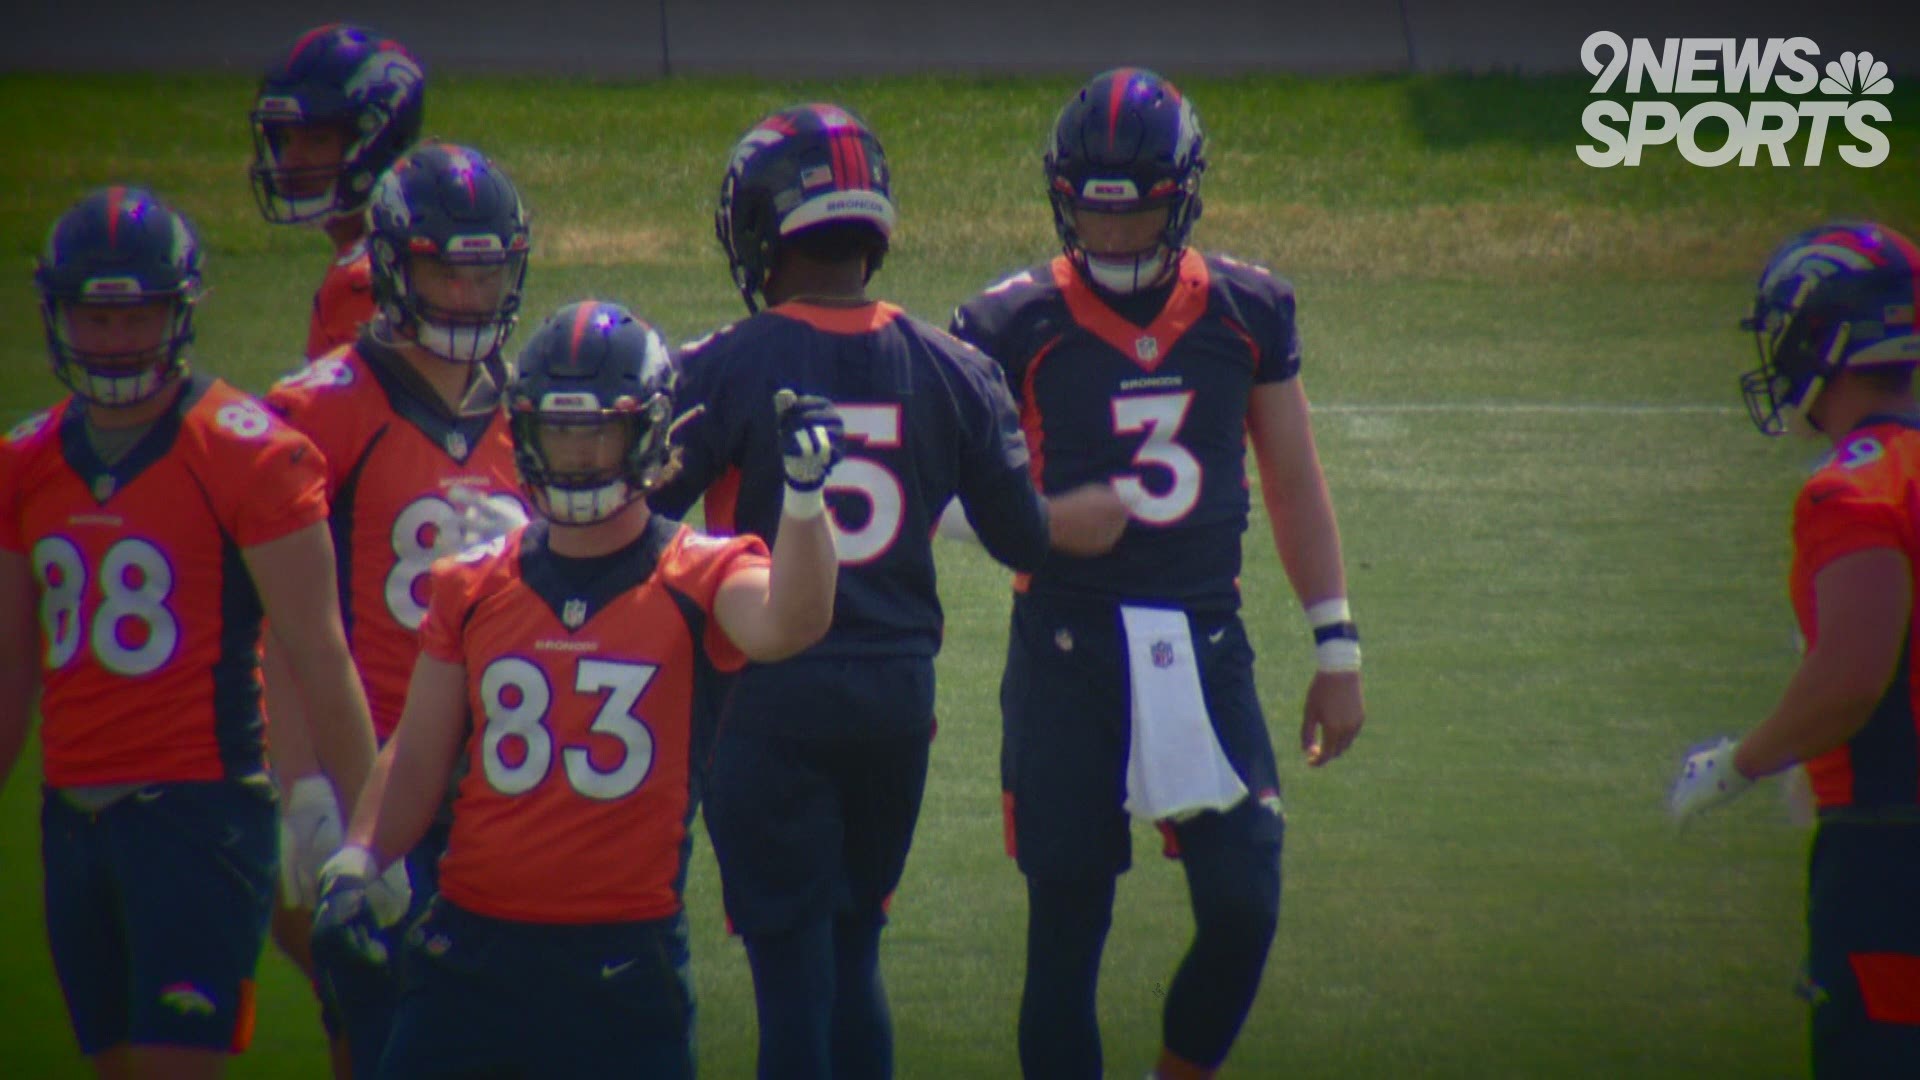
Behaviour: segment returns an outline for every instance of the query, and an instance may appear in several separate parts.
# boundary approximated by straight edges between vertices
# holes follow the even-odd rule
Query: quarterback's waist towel
[[[1183,819],[1208,810],[1227,810],[1247,796],[1247,789],[1220,747],[1205,704],[1187,615],[1183,611],[1122,605],[1121,613],[1129,657],[1131,712],[1131,742],[1127,768],[1125,811],[1141,820]]]

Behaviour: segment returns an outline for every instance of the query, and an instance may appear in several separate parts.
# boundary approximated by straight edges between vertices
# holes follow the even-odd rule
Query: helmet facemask
[[[1175,274],[1200,205],[1197,196],[1183,190],[1171,196],[1144,199],[1132,197],[1133,183],[1124,179],[1089,179],[1082,193],[1070,193],[1071,186],[1061,177],[1050,194],[1057,228],[1065,253],[1083,275],[1104,291],[1117,295],[1130,295],[1162,286]],[[1157,212],[1158,221],[1120,220]],[[1114,235],[1123,241],[1116,245],[1097,242],[1104,235]],[[1089,234],[1095,237],[1098,254],[1088,246]],[[1197,187],[1197,169],[1189,181],[1189,187]]]
[[[365,205],[367,192],[363,190],[344,198],[340,189],[349,163],[365,153],[367,144],[382,123],[377,116],[362,116],[358,126],[348,117],[304,119],[294,98],[263,97],[251,117],[256,159],[250,171],[256,202],[264,219],[273,224],[321,224],[359,212]],[[322,131],[331,136],[333,153],[327,153]]]
[[[527,258],[527,250],[504,250],[494,235],[454,237],[446,253],[420,251],[398,258],[389,320],[395,330],[432,354],[449,362],[472,365],[495,357],[517,323]]]
[[[522,483],[536,512],[557,525],[585,526],[605,521],[647,494],[657,482],[666,462],[671,404],[665,395],[657,394],[643,404],[625,396],[604,409],[590,392],[549,391],[540,403],[519,402],[512,415],[511,429]]]
[[[80,297],[44,297],[41,308],[55,376],[74,393],[94,405],[123,408],[149,400],[186,371],[185,348],[193,339],[192,317],[194,297],[184,290],[173,294],[123,293],[125,299],[95,295]],[[115,323],[124,324],[131,317],[139,324],[130,336],[124,329],[100,329]],[[126,341],[149,336],[149,322],[152,341],[129,346]],[[153,310],[152,318],[141,318],[132,312],[145,308]],[[112,279],[95,280],[88,285],[112,284]],[[92,325],[89,316],[104,320]],[[163,315],[156,305],[166,304]]]

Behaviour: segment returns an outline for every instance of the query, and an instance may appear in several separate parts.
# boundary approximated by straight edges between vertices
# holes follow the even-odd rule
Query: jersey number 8
[[[47,646],[44,664],[49,671],[63,668],[77,656],[85,638],[101,667],[116,675],[131,677],[146,676],[164,665],[174,652],[179,640],[179,623],[165,605],[174,585],[174,572],[162,552],[150,542],[137,538],[123,538],[106,550],[96,579],[102,599],[93,611],[90,634],[85,624],[83,604],[89,574],[79,547],[65,537],[49,535],[36,542],[30,556],[40,589],[40,618]]]

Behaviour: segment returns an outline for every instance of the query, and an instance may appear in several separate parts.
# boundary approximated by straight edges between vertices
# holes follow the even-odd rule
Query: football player
[[[693,1077],[693,1005],[681,895],[693,808],[693,727],[720,672],[791,656],[819,638],[832,618],[836,566],[820,488],[837,451],[839,421],[824,399],[768,392],[783,468],[780,534],[770,557],[759,538],[712,539],[649,511],[642,497],[668,473],[673,371],[661,337],[619,305],[591,300],[563,308],[529,341],[506,391],[517,463],[537,520],[527,528],[434,566],[423,643],[398,731],[352,821],[349,846],[326,865],[315,938],[353,941],[376,964],[383,956],[363,894],[379,866],[409,850],[429,824],[457,762],[464,763],[437,898],[407,939],[407,984],[380,1076],[468,1075]]]
[[[71,395],[0,438],[0,783],[21,753],[36,689],[40,691],[46,920],[50,944],[78,1043],[101,1076],[212,1076],[250,1041],[254,972],[265,937],[276,873],[275,797],[265,767],[256,654],[263,613],[270,618],[288,672],[312,706],[316,783],[342,798],[354,799],[373,761],[373,731],[333,600],[334,564],[321,456],[306,438],[227,383],[188,371],[201,256],[188,221],[145,190],[117,185],[88,194],[54,224],[35,274],[54,372]]]
[[[1807,997],[1812,1002],[1811,1069],[1819,1077],[1920,1076],[1920,719],[1920,652],[1915,652],[1916,565],[1920,563],[1920,408],[1912,384],[1920,356],[1920,246],[1891,228],[1869,222],[1837,222],[1794,235],[1776,249],[1761,272],[1754,309],[1742,326],[1756,334],[1761,362],[1741,383],[1753,421],[1768,436],[1792,430],[1826,439],[1834,453],[1805,483],[1794,506],[1790,597],[1807,649],[1775,708],[1738,741],[1728,737],[1690,753],[1670,794],[1670,809],[1682,820],[1743,793],[1755,780],[1805,763],[1819,816],[1809,871]]]
[[[933,728],[934,666],[943,625],[929,540],[941,508],[957,495],[992,555],[1018,568],[1037,567],[1051,542],[1088,554],[1113,544],[1126,510],[1113,490],[1096,481],[1047,505],[1026,476],[1028,452],[1009,393],[991,362],[943,332],[867,295],[867,283],[885,256],[895,223],[887,160],[876,136],[845,108],[819,104],[786,109],[760,121],[739,140],[724,176],[716,218],[717,235],[751,317],[716,333],[684,355],[683,471],[654,497],[654,509],[678,517],[704,492],[708,527],[773,539],[781,533],[781,434],[768,401],[775,388],[787,386],[834,400],[846,424],[848,455],[825,482],[841,574],[832,628],[822,643],[786,663],[749,665],[729,693],[710,767],[706,818],[722,877],[725,906],[751,963],[759,1018],[759,1068],[762,1076],[860,1077],[891,1075],[893,1032],[877,959],[885,901],[901,877],[921,801]]]
[[[268,69],[260,85],[250,117],[255,150],[250,175],[260,213],[269,223],[313,225],[323,229],[334,248],[334,259],[315,296],[305,351],[309,360],[351,343],[375,310],[366,240],[368,232],[367,210],[376,182],[420,136],[424,118],[424,72],[405,46],[360,26],[329,24],[307,31]]]
[[[500,351],[518,316],[530,236],[521,197],[506,173],[476,150],[430,142],[406,154],[379,180],[374,194],[369,242],[373,287],[381,310],[352,346],[320,358],[270,391],[268,405],[316,443],[326,457],[331,526],[340,567],[338,604],[372,709],[375,733],[384,744],[398,722],[426,608],[426,577],[433,559],[522,522],[506,416],[499,405]],[[340,843],[340,810],[311,779],[312,766],[302,733],[309,706],[290,692],[270,648],[267,663],[274,769],[288,797],[284,843],[286,899],[275,932],[291,956],[303,954],[319,867]],[[322,971],[323,1017],[365,1072],[378,1060],[391,985],[330,985]],[[422,901],[432,892],[434,861],[446,835],[443,822],[405,865],[391,869],[387,887],[400,890],[407,871]],[[350,968],[333,979],[357,983]]]
[[[1311,433],[1291,286],[1260,267],[1194,250],[1189,237],[1200,212],[1206,141],[1192,103],[1157,73],[1135,68],[1103,72],[1075,92],[1057,116],[1043,164],[1062,255],[998,283],[957,310],[951,328],[1002,365],[1035,446],[1034,479],[1045,493],[1106,477],[1131,503],[1129,526],[1109,554],[1054,558],[1016,585],[1003,690],[1002,777],[1010,852],[1028,881],[1029,926],[1018,1044],[1027,1077],[1098,1077],[1103,1066],[1094,995],[1118,877],[1131,864],[1129,817],[1158,823],[1187,875],[1197,929],[1165,996],[1159,1077],[1210,1076],[1226,1057],[1255,997],[1278,916],[1282,830],[1277,769],[1254,680],[1252,651],[1238,614],[1241,541],[1251,508],[1245,459],[1250,439],[1278,553],[1316,639],[1320,667],[1307,691],[1300,741],[1310,765],[1323,765],[1344,753],[1363,725],[1358,639],[1348,606],[1337,526]]]

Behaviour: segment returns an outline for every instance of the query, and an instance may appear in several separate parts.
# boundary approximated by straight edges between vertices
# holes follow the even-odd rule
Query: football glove
[[[465,551],[491,542],[507,535],[528,523],[528,518],[519,501],[508,495],[490,495],[478,489],[463,485],[456,485],[447,492],[447,499],[455,508],[457,516],[452,538],[457,551]]]
[[[330,953],[343,954],[364,965],[383,968],[389,961],[389,949],[370,894],[374,861],[366,848],[349,846],[341,849],[321,869],[318,881],[320,896],[315,912],[311,946],[317,956]]]
[[[823,486],[832,467],[843,457],[844,425],[841,417],[830,400],[816,395],[800,395],[789,389],[776,391],[774,403],[779,429],[786,483],[791,490],[802,493],[816,492]]]
[[[321,867],[340,847],[344,838],[344,825],[332,786],[324,776],[310,775],[295,780],[288,790],[280,817],[280,860],[283,904],[289,908],[312,910],[319,896],[318,880]]]
[[[1731,737],[1722,737],[1717,741],[1694,748],[1687,755],[1669,794],[1669,810],[1676,821],[1683,824],[1694,815],[1734,799],[1752,786],[1753,781],[1740,774],[1733,762],[1736,743]]]

